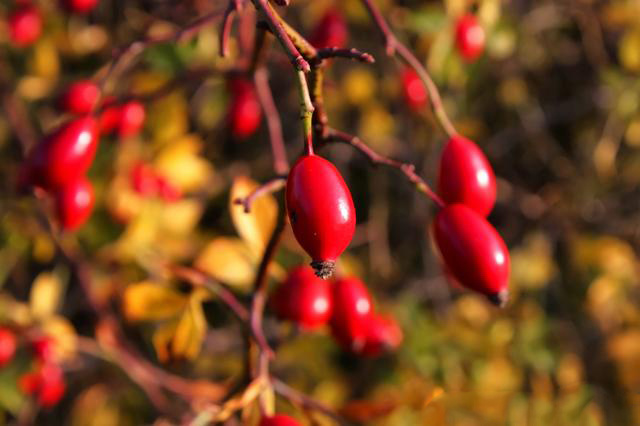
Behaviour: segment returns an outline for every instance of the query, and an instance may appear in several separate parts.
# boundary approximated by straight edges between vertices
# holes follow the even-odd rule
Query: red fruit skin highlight
[[[31,158],[34,174],[37,182],[47,189],[58,188],[76,180],[85,174],[90,167],[95,156],[98,144],[97,122],[94,118],[86,116],[69,121],[56,130],[36,147]]]
[[[95,198],[92,184],[84,176],[75,181],[67,184],[57,191],[55,195],[58,216],[63,229],[70,231],[77,230],[87,221],[91,214],[94,206]]]
[[[458,51],[464,60],[468,62],[473,62],[483,53],[486,39],[485,31],[479,23],[474,15],[470,14],[466,14],[458,19],[456,24],[455,35],[456,46]]]
[[[336,260],[349,244],[354,234],[356,221],[355,210],[349,189],[338,171],[333,164],[321,157],[312,154],[302,156],[293,167],[289,174],[286,187],[286,203],[288,215],[296,238],[299,243],[312,258],[312,264],[318,276],[326,279],[331,275]]]
[[[316,276],[314,270],[307,266],[301,266],[294,269],[288,274],[287,278],[276,290],[273,295],[273,301],[274,309],[279,318],[292,321],[304,328],[310,330],[318,328],[326,324],[331,316],[332,303],[331,292],[331,283]]]
[[[460,136],[454,136],[447,143],[442,153],[439,168],[438,193],[447,204],[460,203],[464,204],[486,217],[491,211],[495,204],[497,189],[494,171],[481,149],[472,141]]]
[[[369,330],[368,328],[370,319],[373,315],[373,309],[372,300],[369,292],[363,282],[356,278],[341,278],[334,283],[332,288],[333,310],[330,322],[331,331],[333,336],[342,347],[350,351],[357,352],[361,351],[364,346]]]
[[[435,244],[441,258],[448,270],[461,285],[488,296],[491,301],[499,305],[505,304],[508,296],[508,286],[510,271],[510,259],[509,252],[504,242],[496,230],[486,219],[470,208],[461,204],[455,204],[444,207],[436,216],[432,225],[432,231]]]
[[[15,334],[10,330],[6,328],[2,327],[0,330],[0,367],[4,367],[6,365],[11,362],[15,354],[17,346],[17,340]]]
[[[79,115],[88,114],[93,110],[100,98],[101,92],[98,86],[93,82],[89,80],[83,80],[72,83],[66,90],[62,98],[61,103],[64,110],[73,114]]]
[[[42,19],[40,11],[36,7],[29,5],[25,5],[18,8],[11,13],[8,19],[8,22],[11,41],[18,47],[26,47],[31,45],[37,41],[41,34],[42,30]]]

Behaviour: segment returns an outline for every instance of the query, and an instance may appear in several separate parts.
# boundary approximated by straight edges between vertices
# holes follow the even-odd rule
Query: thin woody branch
[[[348,49],[341,49],[333,47],[331,48],[326,48],[317,50],[317,58],[321,60],[325,59],[336,58],[343,58],[355,60],[362,62],[371,64],[376,62],[372,55],[368,53],[362,52],[354,48]]]
[[[219,52],[221,57],[226,57],[228,54],[228,47],[231,30],[233,24],[234,18],[236,13],[241,11],[243,6],[243,0],[230,0],[227,9],[226,9],[221,23]]]
[[[273,167],[276,174],[281,175],[285,175],[289,169],[289,165],[283,136],[280,116],[276,107],[269,84],[268,77],[268,71],[263,67],[259,67],[254,74],[254,82],[258,99],[264,112],[269,133],[269,137],[273,158]],[[246,212],[248,207],[245,205]]]
[[[234,200],[234,204],[239,205],[243,205],[245,214],[250,212],[252,203],[258,198],[264,195],[272,193],[284,188],[286,181],[286,176],[278,176],[268,181],[261,185],[248,195],[243,198],[238,198]]]
[[[286,33],[282,24],[279,16],[272,7],[267,0],[251,0],[256,8],[264,13],[267,23],[272,33],[277,37],[296,69],[305,72],[309,72],[310,68],[309,63],[305,60]]]
[[[415,70],[423,83],[429,95],[428,98],[435,116],[438,122],[448,136],[452,137],[458,134],[445,111],[442,102],[438,89],[426,69],[410,50],[402,43],[398,41],[379,10],[372,0],[361,0],[363,4],[369,13],[385,40],[388,55],[397,55],[406,62],[409,66]]]
[[[422,177],[415,173],[415,167],[413,164],[400,162],[381,155],[372,149],[356,136],[351,135],[344,132],[329,128],[325,137],[322,142],[327,143],[336,142],[348,144],[355,148],[368,158],[371,163],[375,165],[385,165],[397,169],[402,172],[409,181],[415,185],[417,190],[425,194],[431,199],[440,207],[444,207],[444,202],[431,188]]]

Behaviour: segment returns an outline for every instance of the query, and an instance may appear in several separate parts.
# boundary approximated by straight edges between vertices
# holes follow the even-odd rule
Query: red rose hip
[[[369,331],[369,322],[373,314],[372,298],[363,282],[356,278],[341,278],[334,283],[332,289],[333,309],[330,321],[331,331],[333,336],[340,345],[346,349],[357,353],[364,347]]]
[[[425,87],[418,75],[412,68],[406,68],[402,73],[401,77],[402,83],[402,89],[405,100],[411,110],[418,111],[425,107],[427,103],[428,97]]]
[[[99,87],[93,82],[89,80],[82,80],[73,83],[68,87],[62,98],[62,107],[68,112],[79,115],[91,113],[92,111],[99,100],[101,93]]]
[[[119,107],[119,112],[118,135],[123,138],[134,136],[138,134],[142,130],[146,115],[144,105],[138,101],[129,101]]]
[[[300,423],[292,417],[282,414],[277,414],[273,416],[266,416],[261,419],[259,426],[300,426]]]
[[[100,0],[64,0],[66,7],[71,11],[75,13],[82,14],[86,14],[92,11],[98,4]]]
[[[289,172],[286,188],[286,204],[288,214],[295,237],[300,244],[312,258],[312,266],[320,277],[326,279],[333,273],[336,260],[349,244],[355,231],[355,210],[350,192],[341,175],[332,163],[314,154],[308,154],[301,157]]]
[[[63,125],[49,136],[35,148],[32,158],[33,169],[38,183],[49,189],[57,188],[74,181],[85,174],[91,165],[96,153],[98,141],[97,124],[95,119],[87,116],[75,119]]]
[[[383,315],[373,314],[365,323],[365,327],[366,331],[364,345],[359,352],[366,356],[377,356],[384,352],[397,348],[402,341],[403,337],[402,331],[395,318],[389,315]]]
[[[13,43],[20,47],[26,47],[34,43],[40,37],[42,30],[42,18],[40,12],[36,7],[29,5],[25,5],[13,11],[8,18],[10,37]]]
[[[464,204],[486,217],[492,211],[496,198],[496,182],[493,170],[486,157],[479,147],[472,141],[460,136],[454,136],[447,143],[442,153],[440,161],[438,187],[439,193],[445,202],[449,204],[458,203]]]
[[[316,276],[312,268],[305,266],[301,266],[292,270],[283,284],[278,287],[273,296],[273,302],[276,313],[280,318],[292,321],[307,329],[312,329],[320,327],[328,322],[331,314],[332,301],[331,296],[331,284],[327,281],[321,279]]]
[[[58,216],[64,230],[76,230],[85,223],[90,216],[95,202],[94,193],[92,185],[86,178],[82,177],[64,186],[56,192],[55,196]]]
[[[484,50],[486,36],[484,30],[477,20],[475,16],[471,14],[466,14],[457,20],[455,32],[455,39],[457,50],[465,61],[470,62],[474,61],[481,55]]]
[[[15,334],[10,330],[6,328],[2,327],[0,330],[0,367],[7,365],[13,358],[15,354],[17,345],[16,338]]]
[[[329,9],[321,19],[316,26],[309,40],[313,46],[319,49],[332,47],[341,48],[345,46],[348,36],[347,25],[341,13],[334,9]]]
[[[445,207],[437,214],[432,225],[432,234],[441,259],[452,276],[463,286],[486,295],[492,302],[500,306],[504,305],[508,298],[508,285],[510,270],[510,259],[508,250],[504,242],[496,230],[488,221],[473,210],[462,204],[454,204]]]
[[[254,134],[259,128],[262,118],[262,110],[255,90],[251,82],[245,79],[235,78],[230,81],[230,86],[232,94],[232,103],[230,107],[229,114],[230,126],[232,134],[237,140],[243,140]]]

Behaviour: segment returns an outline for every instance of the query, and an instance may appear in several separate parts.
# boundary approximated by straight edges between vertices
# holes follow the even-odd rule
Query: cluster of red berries
[[[55,200],[56,210],[62,228],[66,230],[75,230],[84,224],[92,212],[95,199],[92,183],[85,176],[93,161],[97,150],[100,134],[105,134],[117,129],[119,135],[123,137],[135,135],[141,130],[145,118],[144,107],[139,101],[130,101],[118,106],[112,102],[106,106],[98,119],[95,108],[100,101],[101,91],[94,82],[83,80],[71,84],[60,99],[61,109],[74,116],[49,135],[31,151],[24,165],[20,186],[36,186],[42,188],[51,194]]]
[[[465,14],[457,20],[455,28],[455,41],[458,52],[465,61],[472,62],[476,60],[483,52],[485,47],[486,39],[485,31],[473,14]]]
[[[133,190],[143,197],[158,197],[167,202],[174,202],[179,200],[182,195],[180,189],[171,183],[166,177],[161,175],[149,165],[141,162],[135,165],[131,171],[131,183]]]
[[[28,0],[18,0],[15,9],[9,14],[8,22],[10,38],[16,47],[26,47],[36,42],[42,33],[43,21],[42,15],[39,9]],[[97,5],[99,0],[66,0],[62,3],[70,12],[81,14],[86,14],[93,10]]]
[[[381,315],[374,312],[372,298],[363,282],[356,278],[341,278],[333,282],[318,278],[312,269],[306,266],[300,266],[290,271],[286,280],[277,288],[272,297],[272,304],[277,316],[281,319],[292,321],[304,329],[313,330],[328,324],[335,340],[345,349],[359,355],[376,356],[387,350],[396,348],[402,340],[402,331],[393,317],[386,315]]]
[[[254,134],[259,128],[262,118],[262,110],[254,86],[250,80],[244,78],[236,77],[229,80],[229,87],[232,97],[232,101],[229,110],[229,124],[233,137],[238,140],[245,140]]]
[[[493,208],[496,198],[496,182],[493,170],[484,154],[474,142],[461,136],[453,136],[447,143],[441,155],[439,170],[438,191],[446,205],[437,214],[432,225],[432,234],[446,272],[461,285],[486,295],[490,300],[499,305],[503,305],[507,301],[510,266],[509,252],[501,237],[486,218]]]
[[[54,341],[48,337],[37,337],[27,342],[34,361],[34,368],[18,377],[18,386],[24,394],[36,397],[39,405],[46,408],[56,405],[64,394],[66,386],[62,369],[54,360]],[[18,348],[19,342],[14,332],[3,326],[0,330],[0,368],[8,365],[14,358]]]

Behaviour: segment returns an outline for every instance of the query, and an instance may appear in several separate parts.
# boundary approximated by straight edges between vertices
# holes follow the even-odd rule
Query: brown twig
[[[371,64],[376,62],[372,55],[368,53],[362,52],[354,48],[348,49],[343,49],[332,47],[331,48],[317,49],[317,59],[322,60],[332,58],[343,58],[355,60],[362,62]]]
[[[228,6],[224,13],[221,23],[220,36],[220,41],[219,52],[221,57],[226,57],[228,54],[228,43],[233,22],[236,13],[240,12],[243,7],[243,0],[229,0]]]
[[[222,284],[212,279],[207,275],[199,270],[183,266],[170,266],[171,272],[177,277],[186,281],[192,285],[205,287],[218,296],[234,313],[240,321],[246,322],[249,318],[249,312],[245,306],[241,303],[231,291]]]
[[[238,198],[234,200],[234,204],[239,205],[244,205],[244,213],[249,213],[253,202],[255,199],[267,194],[275,192],[281,189],[285,186],[286,180],[286,176],[278,176],[268,181],[261,185],[248,195],[243,198]]]
[[[273,159],[273,167],[276,174],[281,175],[287,175],[289,168],[289,164],[283,137],[280,117],[269,85],[269,80],[268,71],[263,67],[259,67],[254,74],[254,82],[258,99],[264,112],[267,124]]]
[[[310,65],[302,56],[286,33],[282,24],[281,19],[269,3],[268,0],[252,0],[255,7],[265,15],[267,23],[272,32],[278,39],[285,50],[295,68],[306,73],[310,71]]]
[[[284,215],[281,213],[277,224],[265,249],[254,284],[253,298],[250,313],[250,327],[261,352],[270,359],[274,357],[274,352],[269,346],[262,329],[262,319],[267,297],[268,271],[272,260],[275,255],[285,227]]]
[[[292,402],[301,406],[304,408],[313,410],[321,413],[329,417],[341,425],[346,425],[347,423],[343,418],[328,407],[303,393],[296,390],[280,380],[272,377],[271,382],[276,393],[278,393]]]
[[[373,0],[361,0],[367,10],[381,33],[385,40],[387,53],[389,56],[396,54],[415,70],[423,83],[428,93],[428,98],[435,116],[438,122],[449,137],[459,134],[451,122],[444,108],[438,89],[433,80],[423,65],[407,47],[397,39],[388,25],[378,8],[374,5]]]
[[[426,195],[440,207],[444,207],[444,202],[430,187],[423,178],[415,173],[415,167],[413,164],[400,162],[381,155],[373,150],[357,137],[335,129],[329,128],[327,130],[326,137],[321,141],[324,143],[336,142],[349,144],[355,148],[368,158],[371,163],[375,165],[382,164],[400,170],[410,182],[414,184],[418,190]]]

